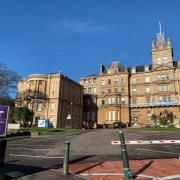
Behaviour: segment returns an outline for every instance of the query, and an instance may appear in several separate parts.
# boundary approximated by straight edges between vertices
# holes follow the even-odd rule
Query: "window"
[[[95,98],[92,99],[92,100],[95,105],[97,103],[97,99]]]
[[[160,81],[169,80],[169,76],[164,74],[163,75],[159,75],[157,76],[157,80]]]
[[[96,94],[97,93],[96,88],[93,88],[93,94]]]
[[[132,73],[136,73],[136,68],[132,68],[131,71]]]
[[[149,72],[149,66],[147,64],[145,67],[145,72]]]
[[[159,92],[166,92],[170,91],[170,87],[167,85],[160,85],[162,86],[158,86]]]
[[[91,99],[88,98],[86,102],[86,105],[91,105]]]
[[[123,76],[121,79],[121,83],[124,84],[125,82],[125,78]]]
[[[150,87],[146,87],[146,93],[150,93]]]
[[[160,96],[159,98],[160,102],[171,102],[171,97],[169,96]]]
[[[132,98],[132,104],[136,104],[137,103],[137,99],[136,98]]]
[[[111,102],[111,98],[108,98],[108,103],[110,106]]]
[[[150,123],[151,120],[152,112],[151,110],[147,110],[147,119]]]
[[[87,112],[87,121],[90,122],[91,118],[91,113],[89,112]]]
[[[101,85],[105,85],[105,81],[103,79],[101,82]]]
[[[55,108],[55,104],[54,103],[50,103],[50,110],[54,110]]]
[[[157,64],[161,64],[161,58],[157,58]]]
[[[136,84],[136,79],[134,77],[132,80],[132,84]]]
[[[116,84],[118,83],[118,79],[116,77],[114,80],[115,85]]]
[[[88,83],[91,84],[92,80],[90,79],[88,79]]]
[[[108,79],[108,85],[112,84],[111,83],[111,79]]]
[[[108,89],[108,93],[111,93],[111,89]]]
[[[148,83],[150,82],[150,77],[145,77],[145,82]]]
[[[168,63],[168,61],[167,57],[164,56],[163,59],[163,63]]]
[[[135,94],[136,94],[136,88],[132,88],[132,93]]]
[[[97,82],[96,78],[93,78],[93,83],[96,83]]]
[[[96,116],[95,112],[93,112],[91,113],[92,117],[92,121],[95,121],[96,117]]]
[[[85,78],[84,80],[84,84],[87,84],[87,80]]]
[[[119,101],[120,103],[118,96],[116,99],[116,103],[119,104]]]
[[[146,103],[150,103],[151,97],[149,96],[147,97],[146,98]]]
[[[41,103],[37,103],[37,111],[42,111],[43,104]]]
[[[121,94],[125,94],[125,87],[122,87],[121,90]]]
[[[112,111],[112,120],[115,121],[116,119],[116,115],[115,111]]]
[[[115,97],[113,97],[112,100],[112,104],[115,104]]]
[[[31,109],[31,104],[29,102],[27,105],[28,109]]]
[[[118,89],[117,86],[114,90],[115,93],[118,93]]]
[[[104,93],[105,95],[105,90],[103,88],[101,91],[102,96]]]
[[[126,100],[125,102],[125,98],[121,98],[121,103],[124,104],[125,104]]]
[[[111,120],[111,111],[108,111],[108,120]]]
[[[105,100],[103,99],[101,104],[104,105],[105,104]]]
[[[91,94],[91,87],[88,87],[88,94]]]
[[[87,92],[87,89],[85,87],[83,90],[84,94],[88,93]]]

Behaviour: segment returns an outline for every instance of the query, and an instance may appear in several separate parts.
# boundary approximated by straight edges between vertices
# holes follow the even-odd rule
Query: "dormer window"
[[[144,66],[145,72],[149,72],[149,65],[146,65]]]
[[[131,72],[132,74],[136,73],[136,67],[132,67]]]

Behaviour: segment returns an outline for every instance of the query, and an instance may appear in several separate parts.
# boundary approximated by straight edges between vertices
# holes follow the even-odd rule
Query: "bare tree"
[[[18,76],[16,72],[13,71],[8,69],[6,65],[4,63],[0,62],[0,98],[4,98],[9,97],[10,92],[11,92],[16,89],[16,86],[18,81],[20,77]]]

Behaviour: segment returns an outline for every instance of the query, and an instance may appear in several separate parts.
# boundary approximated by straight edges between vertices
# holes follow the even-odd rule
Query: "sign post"
[[[2,137],[6,137],[7,131],[7,125],[8,119],[9,107],[7,106],[0,106],[0,179],[4,180],[2,179],[4,179],[4,175],[3,168],[4,160],[6,148],[6,139],[1,139]]]

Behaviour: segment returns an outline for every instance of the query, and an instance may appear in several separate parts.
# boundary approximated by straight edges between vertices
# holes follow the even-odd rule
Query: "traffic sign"
[[[67,117],[67,119],[71,119],[71,114],[68,114]]]
[[[7,106],[0,106],[0,137],[2,137],[6,136],[7,126],[8,119],[9,107]]]

